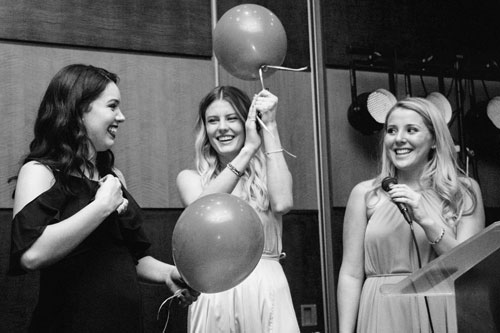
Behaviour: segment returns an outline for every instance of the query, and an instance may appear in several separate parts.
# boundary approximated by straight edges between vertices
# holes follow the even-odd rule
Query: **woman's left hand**
[[[273,94],[269,91],[264,89],[257,94],[254,98],[253,104],[260,115],[261,120],[267,125],[276,121],[276,114],[278,103],[278,97]]]
[[[166,276],[165,281],[166,284],[173,293],[178,293],[177,299],[179,304],[183,307],[186,307],[196,301],[200,293],[192,289],[184,282],[176,267]]]
[[[393,184],[390,191],[388,192],[392,200],[397,203],[403,203],[407,205],[411,212],[414,222],[419,223],[419,225],[421,221],[424,221],[427,216],[427,212],[423,209],[421,204],[422,200],[422,195],[418,192],[412,189],[405,184]]]

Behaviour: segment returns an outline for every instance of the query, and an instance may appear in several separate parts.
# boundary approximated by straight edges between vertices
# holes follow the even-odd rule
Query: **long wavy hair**
[[[78,174],[84,177],[84,170],[88,170],[92,176],[95,167],[101,175],[111,173],[114,165],[114,156],[111,151],[97,152],[96,165],[90,159],[89,152],[94,148],[82,119],[84,114],[90,111],[91,103],[97,99],[111,82],[118,83],[119,79],[117,75],[104,69],[88,65],[74,64],[62,68],[52,79],[44,95],[40,105],[34,127],[34,138],[30,144],[30,151],[24,159],[23,164],[32,161],[37,161],[51,169],[57,181],[61,182],[65,190],[70,193],[68,186],[68,181],[71,174]]]
[[[411,97],[398,101],[387,114],[383,132],[387,133],[387,121],[391,114],[396,110],[402,109],[414,111],[421,116],[425,125],[435,140],[435,149],[431,149],[428,159],[421,176],[420,182],[424,189],[431,189],[442,201],[442,210],[444,218],[450,226],[454,227],[463,215],[472,214],[477,204],[477,198],[470,180],[459,166],[455,146],[450,132],[442,114],[433,103],[423,98]],[[374,183],[375,189],[379,191],[382,180],[386,177],[397,177],[397,170],[391,160],[384,144],[382,144],[381,170]],[[471,207],[465,207],[465,199],[468,195],[472,201]]]
[[[251,103],[250,99],[244,92],[237,88],[232,86],[218,86],[211,91],[200,101],[198,116],[196,123],[196,137],[195,141],[196,159],[196,168],[201,177],[202,185],[207,186],[211,180],[217,177],[222,170],[226,167],[220,160],[218,155],[210,143],[206,131],[206,120],[205,115],[208,108],[215,100],[225,100],[231,105],[238,115],[241,121],[245,123]],[[243,199],[247,201],[255,208],[261,211],[266,211],[270,208],[267,187],[265,156],[260,148],[250,162],[242,177],[243,187],[244,188]]]

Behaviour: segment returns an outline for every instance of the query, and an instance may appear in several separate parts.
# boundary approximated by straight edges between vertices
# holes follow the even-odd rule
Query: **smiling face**
[[[386,131],[384,137],[384,145],[389,158],[397,169],[403,171],[413,171],[420,172],[428,161],[430,151],[435,142],[434,138],[421,115],[414,111],[402,108],[396,108],[389,116],[387,120]]]
[[[220,157],[223,157],[229,160],[235,157],[243,146],[245,138],[244,124],[230,103],[225,100],[217,99],[207,109],[205,113],[206,134],[207,134],[210,144]]]
[[[87,133],[97,152],[105,151],[111,148],[114,144],[119,123],[122,123],[125,119],[119,107],[121,98],[119,89],[115,83],[110,82],[100,96],[90,104],[89,112],[84,113],[83,118]]]

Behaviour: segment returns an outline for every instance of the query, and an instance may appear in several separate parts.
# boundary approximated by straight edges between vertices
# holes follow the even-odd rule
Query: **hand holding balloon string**
[[[178,299],[178,304],[184,307],[189,306],[192,302],[194,297],[195,301],[200,294],[200,293],[192,289],[180,278],[183,284],[189,288],[179,289],[171,296],[164,300],[158,309],[157,314],[157,320],[159,320],[160,313],[164,305],[168,303],[167,316],[166,321],[162,333],[165,333],[168,326],[169,319],[170,315],[170,309],[174,299]]]
[[[273,134],[261,119],[262,115],[261,110],[257,109],[257,110],[255,118],[261,127],[265,130],[275,139],[275,137]],[[255,107],[256,100],[260,93],[256,95],[254,95],[254,96],[251,107]]]
[[[164,305],[168,303],[167,316],[166,320],[162,333],[165,333],[168,326],[169,319],[170,315],[170,309],[173,299],[178,298],[181,296],[182,292],[181,288],[174,293],[174,294],[163,301],[159,308],[157,312],[157,320],[159,320],[160,313]]]
[[[262,115],[261,111],[273,113],[273,120],[275,117],[275,113],[277,105],[277,98],[273,95],[267,89],[263,89],[260,93],[254,96],[251,107],[258,109],[256,114],[255,119],[259,124],[265,130],[270,134],[272,138],[276,140],[276,138],[274,135],[266,125],[262,119]],[[266,155],[268,155],[271,153],[280,152],[282,151],[286,153],[290,156],[296,158],[297,156],[291,153],[282,147],[281,149],[271,152],[267,152]],[[270,99],[270,102],[265,100]]]
[[[268,71],[270,68],[273,69],[277,69],[281,70],[298,72],[300,71],[304,71],[308,69],[308,66],[307,66],[300,68],[292,68],[280,66],[268,65],[261,65],[259,68],[259,76],[262,88],[262,90],[268,90],[265,86],[264,81],[264,77],[263,73]],[[257,119],[258,120],[260,125],[270,133],[273,138],[275,138],[274,137],[263,123],[258,114]]]

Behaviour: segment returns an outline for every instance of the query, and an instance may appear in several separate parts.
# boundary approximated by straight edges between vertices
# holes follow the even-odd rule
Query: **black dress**
[[[145,255],[150,244],[142,228],[142,221],[140,208],[127,191],[123,189],[124,196],[129,202],[127,211],[122,215],[113,213],[105,220],[80,244],[64,258],[40,271],[40,284],[39,299],[30,326],[30,332],[142,332],[142,303],[136,268],[137,261]],[[57,223],[73,215],[90,203],[94,199],[99,183],[90,180],[70,176],[70,188],[75,192],[75,196],[66,194],[58,182],[27,205],[12,220],[11,253],[9,273],[13,275],[26,273],[20,265],[20,257],[24,251],[32,245],[48,225]]]

